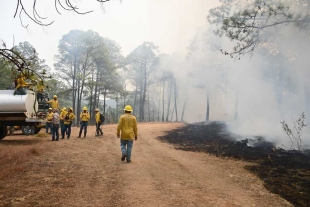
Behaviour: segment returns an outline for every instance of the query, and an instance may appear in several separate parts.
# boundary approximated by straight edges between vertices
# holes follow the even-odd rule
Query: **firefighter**
[[[127,105],[124,109],[125,113],[120,117],[117,128],[117,137],[120,138],[121,151],[122,153],[121,161],[127,160],[127,164],[131,162],[131,155],[133,143],[133,139],[137,140],[137,122],[135,117],[130,113],[133,111],[131,106]]]
[[[46,101],[46,103],[50,103],[52,108],[55,108],[60,109],[59,103],[57,97],[57,95],[54,95],[52,100]]]
[[[87,112],[87,108],[85,105],[83,108],[83,112],[81,112],[80,117],[80,129],[78,138],[81,138],[81,135],[84,128],[84,138],[86,137],[87,131],[88,122],[90,118],[90,115],[88,111]]]
[[[64,134],[66,130],[68,130],[67,133],[67,139],[70,139],[71,131],[71,129],[72,121],[76,118],[74,114],[73,115],[73,110],[74,109],[70,108],[69,107],[68,112],[65,116],[64,121],[64,126],[62,130],[62,139],[64,139]]]
[[[52,126],[53,115],[54,115],[52,111],[52,108],[49,108],[47,115],[47,121],[45,126],[46,128],[46,133],[48,133],[48,129],[50,129],[50,134],[52,134],[52,130],[53,124]]]
[[[53,113],[54,111],[52,122],[53,126],[52,141],[59,141],[59,123],[60,119],[59,118],[58,109],[54,108],[56,109],[53,109]]]
[[[43,103],[43,99],[45,98],[45,87],[43,83],[43,80],[40,80],[36,87],[37,89],[37,96],[41,103],[42,101]]]
[[[26,95],[26,88],[30,86],[30,84],[25,81],[25,75],[24,77],[21,73],[20,75],[19,73],[17,81],[15,82],[17,82],[17,86],[15,88],[14,95]]]
[[[100,113],[98,109],[95,109],[95,114],[96,128],[96,135],[94,136],[99,136],[99,131],[101,136],[102,135],[103,135],[102,129],[100,127],[102,123],[100,119]]]
[[[63,107],[59,116],[60,118],[60,131],[62,134],[62,130],[64,126],[64,119],[67,113],[68,113],[66,109],[66,107]],[[66,129],[65,134],[67,135],[68,134]],[[62,139],[64,139],[63,136]]]

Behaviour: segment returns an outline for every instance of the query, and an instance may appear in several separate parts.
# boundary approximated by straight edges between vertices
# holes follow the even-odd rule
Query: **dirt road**
[[[94,138],[94,127],[90,125],[87,139],[77,139],[78,128],[73,128],[72,139],[52,143],[50,137],[22,136],[13,136],[7,137],[0,142],[0,206],[150,206],[199,206],[232,207],[243,206],[247,207],[254,206],[270,206],[274,207],[292,206],[287,202],[279,197],[268,192],[263,186],[262,182],[243,168],[250,163],[219,158],[206,154],[175,150],[173,146],[155,139],[166,131],[183,125],[178,123],[171,124],[138,124],[139,130],[139,136],[138,141],[134,142],[132,158],[132,163],[121,162],[119,142],[115,135],[116,125],[103,125],[104,137]]]

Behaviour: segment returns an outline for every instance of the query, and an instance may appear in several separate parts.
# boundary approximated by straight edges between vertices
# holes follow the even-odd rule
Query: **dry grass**
[[[32,148],[29,150],[30,154],[32,154],[36,156],[38,156],[40,154],[38,149],[36,148]]]
[[[52,135],[45,133],[44,133],[39,133],[34,136],[39,137],[48,137]]]

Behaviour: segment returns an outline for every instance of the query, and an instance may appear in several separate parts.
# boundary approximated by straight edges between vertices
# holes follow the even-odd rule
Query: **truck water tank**
[[[14,94],[14,90],[0,90],[0,113],[6,112],[19,113],[23,113],[29,118],[30,118],[35,115],[35,114],[38,109],[38,104],[36,99],[35,94],[33,91],[27,90],[27,94],[25,95],[12,95]]]

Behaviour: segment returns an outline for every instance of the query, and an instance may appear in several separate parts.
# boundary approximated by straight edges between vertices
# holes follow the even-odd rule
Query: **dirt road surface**
[[[0,206],[136,206],[177,206],[232,207],[243,206],[248,207],[255,206],[264,207],[268,206],[277,207],[291,206],[288,202],[276,195],[269,193],[258,178],[243,168],[251,163],[220,158],[203,153],[188,152],[177,150],[171,145],[160,141],[155,137],[163,135],[165,131],[184,126],[180,123],[143,123],[138,125],[139,129],[139,138],[134,143],[131,163],[121,162],[121,156],[119,140],[116,136],[116,125],[103,125],[104,137],[94,137],[95,131],[94,125],[89,127],[87,138],[77,138],[78,128],[73,128],[71,139],[52,142],[50,136],[46,137],[16,135],[7,137],[0,142]],[[40,135],[44,134],[42,129]]]

